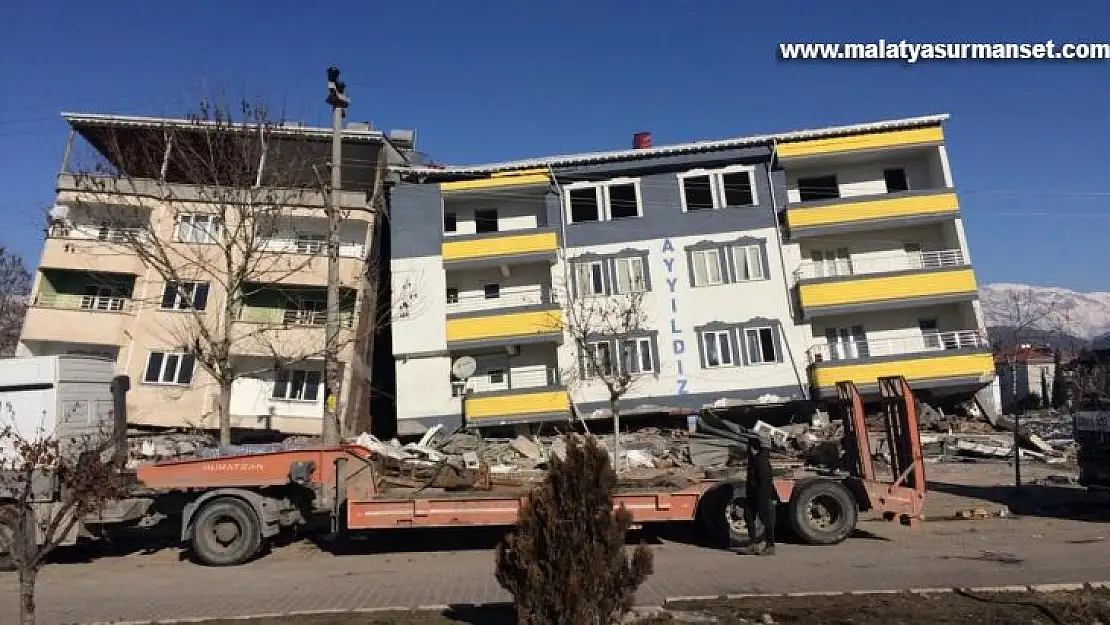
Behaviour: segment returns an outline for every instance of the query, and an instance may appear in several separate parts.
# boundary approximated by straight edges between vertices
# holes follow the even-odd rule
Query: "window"
[[[586,353],[584,357],[583,370],[586,377],[595,377],[598,375],[609,375],[612,371],[611,345],[608,341],[588,343],[586,347]]]
[[[85,287],[80,306],[82,310],[89,310],[115,312],[123,310],[127,300],[119,290],[113,287],[89,285]]]
[[[443,219],[443,227],[445,233],[457,232],[457,220],[455,212],[444,212]]]
[[[600,183],[568,185],[566,198],[567,208],[571,223],[604,221],[636,217],[640,217],[640,191],[637,181],[621,179]]]
[[[495,283],[493,284],[488,284],[484,286],[484,295],[485,299],[495,299],[500,297],[500,285]]]
[[[215,243],[223,235],[223,225],[220,217],[211,215],[185,214],[178,217],[176,232],[176,241],[190,243]]]
[[[869,354],[869,348],[866,337],[866,332],[862,326],[854,326],[850,328],[826,328],[825,334],[829,352],[829,358],[834,361],[867,358]]]
[[[454,287],[447,287],[446,292],[446,300],[447,304],[457,304],[459,301],[459,292],[458,288]]]
[[[763,280],[766,278],[763,261],[761,246],[757,245],[746,245],[732,247],[736,272],[736,282],[745,281]]]
[[[939,349],[942,347],[941,336],[939,332],[938,320],[934,318],[919,319],[919,328],[923,339],[924,345],[926,349]]]
[[[326,244],[326,236],[321,234],[296,234],[295,244],[297,252],[303,254],[319,254],[324,252]]]
[[[642,292],[646,290],[646,285],[643,258],[639,257],[616,258],[617,265],[618,291],[620,293]]]
[[[736,364],[735,359],[736,355],[732,345],[732,332],[727,330],[703,332],[702,337],[703,349],[705,356],[706,366],[712,368],[717,367],[732,366]]]
[[[195,358],[192,354],[184,353],[150,352],[143,379],[143,383],[152,384],[175,385],[188,386],[192,380],[195,364]]]
[[[282,369],[277,372],[271,398],[281,400],[314,401],[318,400],[322,376],[320,372],[315,370]]]
[[[682,190],[682,195],[686,211],[708,210],[728,207],[756,205],[752,181],[752,170],[746,166],[715,171],[698,171],[681,175],[679,179]]]
[[[773,328],[766,327],[764,328],[750,328],[745,330],[745,337],[748,353],[749,364],[762,364],[778,362],[778,355],[775,343]]]
[[[694,286],[705,286],[722,284],[724,280],[721,268],[720,255],[716,249],[709,250],[696,250],[691,253],[694,273]]]
[[[889,193],[901,192],[909,190],[908,182],[905,170],[901,168],[896,168],[892,169],[883,169],[883,175],[887,191]]]
[[[209,282],[166,282],[161,301],[161,310],[185,310],[191,307],[197,310],[205,310],[209,289]]]
[[[840,195],[837,177],[833,175],[823,176],[803,178],[799,178],[797,183],[801,202],[811,201],[833,199],[838,199]]]
[[[651,338],[643,337],[624,341],[623,348],[623,358],[622,367],[625,373],[633,374],[654,373],[655,369]]]
[[[488,372],[488,380],[491,385],[497,385],[505,383],[505,374],[504,370],[499,369],[495,369]]]
[[[603,262],[591,262],[575,263],[575,277],[578,296],[581,297],[606,294],[605,266]]]
[[[498,231],[498,214],[496,209],[485,209],[483,210],[476,210],[474,214],[475,224],[475,233],[490,233]]]

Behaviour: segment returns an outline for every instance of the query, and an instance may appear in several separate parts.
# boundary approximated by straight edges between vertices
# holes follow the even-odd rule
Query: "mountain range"
[[[988,328],[995,330],[1029,327],[1029,331],[1024,333],[1029,339],[1038,340],[1053,335],[1100,343],[1110,338],[1110,292],[1080,292],[1065,288],[1006,283],[994,283],[980,286],[980,295]]]

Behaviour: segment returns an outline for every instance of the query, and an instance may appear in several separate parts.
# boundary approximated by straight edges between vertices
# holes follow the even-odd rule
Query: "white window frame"
[[[614,363],[613,345],[613,341],[609,340],[601,340],[599,341],[590,341],[586,343],[586,349],[591,351],[597,350],[599,346],[604,345],[608,355],[608,361],[609,371],[604,375],[611,375],[614,371],[614,365],[619,366],[619,363]],[[594,370],[594,358],[591,358],[589,354],[583,354],[582,357],[584,378],[589,379],[600,378],[601,374]]]
[[[195,374],[196,362],[194,355],[183,352],[166,352],[153,350],[148,353],[148,358],[143,370],[142,384],[151,385],[189,387]],[[147,380],[154,354],[160,354],[162,358],[159,364],[157,379],[153,381]],[[187,359],[191,360],[192,366],[188,374],[188,381],[180,381],[185,370],[181,366]],[[171,357],[173,361],[173,370],[169,376],[170,380],[166,380]]]
[[[571,261],[573,266],[575,283],[575,290],[579,298],[592,297],[602,297],[608,295],[608,291],[606,277],[607,265],[604,260],[593,260],[591,261]],[[600,291],[593,291],[594,267],[599,267],[601,279],[601,287]],[[584,275],[589,279],[584,282],[582,278]],[[589,290],[583,287],[589,285]]]
[[[742,245],[732,245],[731,252],[733,256],[733,263],[736,269],[735,282],[746,282],[767,280],[766,269],[763,260],[762,245],[758,244],[744,244]],[[753,265],[751,261],[753,252],[755,262],[754,266],[758,269],[758,275],[752,273],[751,277],[746,277],[740,274],[743,267],[750,269]],[[740,259],[744,260],[743,265]]]
[[[174,239],[176,242],[198,244],[216,244],[223,238],[224,226],[220,217],[215,215],[200,213],[178,215],[175,225]],[[199,226],[203,223],[204,227]]]
[[[719,286],[726,283],[725,267],[721,262],[721,255],[719,249],[715,247],[710,249],[698,249],[690,251],[692,276],[695,287]],[[706,265],[705,277],[707,281],[703,283],[698,283],[697,259],[702,256],[712,256],[714,259],[714,263],[717,268],[717,281],[711,281],[711,274],[709,265]]]
[[[164,282],[162,297],[159,303],[159,309],[165,311],[178,311],[191,310],[196,302],[196,293],[198,288],[203,284],[208,290],[205,299],[205,308],[200,308],[195,310],[201,311],[205,310],[208,298],[211,294],[210,283],[197,281],[181,281],[180,283],[171,281]],[[167,290],[171,288],[172,284],[174,295],[174,301],[171,307],[165,307],[165,295]],[[182,298],[181,291],[185,291],[189,292],[188,303]]]
[[[702,349],[706,368],[725,368],[737,366],[739,364],[737,361],[738,351],[733,330],[727,329],[720,330],[709,330],[701,332]],[[718,361],[717,365],[710,362],[709,340],[711,337],[716,344],[716,353]],[[722,351],[720,348],[722,336],[726,338],[728,343],[728,360],[722,359]]]
[[[629,338],[623,341],[620,350],[621,359],[620,366],[622,372],[632,375],[648,375],[656,373],[657,365],[651,336]],[[646,353],[650,365],[648,369],[643,368],[643,358]],[[633,359],[626,358],[626,349],[631,346]],[[628,366],[630,360],[635,363],[635,366]]]
[[[775,344],[775,335],[776,329],[772,326],[759,326],[757,327],[746,327],[743,329],[744,347],[747,351],[748,364],[753,365],[770,365],[777,364],[781,356],[778,348]],[[774,359],[769,361],[763,359],[763,344],[761,334],[764,330],[770,332],[771,347],[774,354]],[[755,338],[755,344],[759,357],[759,361],[755,361],[752,357],[753,353],[750,346],[753,334]]]
[[[292,401],[310,403],[318,403],[322,395],[323,373],[316,369],[305,369],[293,367],[276,371],[270,399],[274,401]],[[284,391],[280,396],[278,393],[281,382],[281,377],[284,372],[286,378],[284,384]],[[305,398],[306,393],[310,388],[314,388],[315,398]],[[315,384],[310,386],[311,376],[315,376]],[[296,379],[300,373],[300,380]]]
[[[643,203],[641,183],[641,178],[629,178],[617,178],[601,182],[586,182],[572,183],[562,186],[563,192],[563,210],[568,224],[579,223],[595,223],[612,221],[609,187],[616,186],[633,185],[635,192],[637,208],[636,218],[643,218]],[[575,222],[572,217],[571,196],[571,191],[584,189],[595,188],[595,196],[598,208],[598,222],[589,221]]]
[[[645,259],[641,256],[615,257],[616,281],[617,282],[615,291],[618,293],[641,293],[647,291],[646,282],[646,266]],[[629,287],[627,291],[622,284],[622,265],[627,268]],[[639,265],[638,285],[634,279],[633,266]]]
[[[719,210],[725,208],[736,208],[755,207],[759,205],[758,189],[756,183],[755,167],[748,165],[735,165],[726,167],[713,169],[694,169],[678,174],[681,204],[683,212],[702,212],[708,210]],[[742,172],[747,173],[752,196],[752,204],[732,206],[727,205],[723,176]],[[686,190],[686,179],[693,177],[708,177],[710,182],[710,188],[713,206],[709,209],[697,209],[693,211],[689,211],[687,207]]]

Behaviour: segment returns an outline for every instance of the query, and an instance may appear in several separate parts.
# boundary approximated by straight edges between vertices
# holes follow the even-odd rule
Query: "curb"
[[[661,605],[646,604],[634,606],[632,611],[663,611],[668,605],[681,602],[779,598],[825,597],[885,595],[908,593],[925,595],[967,593],[1043,593],[1077,591],[1088,589],[1110,589],[1110,580],[1089,582],[971,587],[928,587],[904,589],[884,589],[841,591],[815,591],[780,593],[750,593],[707,595],[686,595],[666,597]],[[389,612],[408,613],[431,611],[441,612],[453,608],[505,607],[511,605],[508,601],[476,604],[457,604],[450,606],[445,604],[425,605],[417,607],[392,607],[304,610],[217,617],[198,617],[156,620],[98,621],[86,625],[191,625],[231,620],[247,622],[265,618],[281,618],[338,614],[377,614]]]

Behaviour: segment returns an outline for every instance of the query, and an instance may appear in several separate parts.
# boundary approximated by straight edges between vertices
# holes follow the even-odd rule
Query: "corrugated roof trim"
[[[141,116],[127,116],[107,114],[61,112],[62,117],[75,129],[94,126],[109,127],[127,127],[145,129],[158,129],[166,126],[175,127],[194,127],[198,125],[210,125],[216,122],[202,122],[181,118],[168,118]],[[282,134],[330,137],[333,131],[329,128],[304,126],[283,126],[276,124],[271,127],[271,133]],[[385,139],[382,131],[349,129],[344,128],[342,136],[346,139],[374,141]]]
[[[678,144],[642,149],[632,149],[552,156],[467,166],[450,166],[442,168],[418,167],[392,167],[393,171],[433,174],[488,174],[506,170],[584,165],[629,159],[704,152],[769,144],[773,142],[787,142],[919,127],[938,124],[947,120],[950,116],[946,113],[933,115],[840,126],[800,130],[782,133]]]

